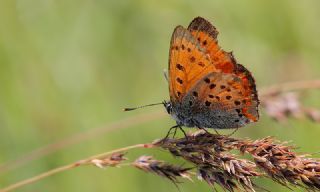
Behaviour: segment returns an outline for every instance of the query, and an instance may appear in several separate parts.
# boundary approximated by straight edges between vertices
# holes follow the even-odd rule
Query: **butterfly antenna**
[[[124,108],[123,111],[130,111],[142,108],[152,106],[163,104],[165,103],[163,102],[159,103],[157,103],[145,105],[132,108]]]

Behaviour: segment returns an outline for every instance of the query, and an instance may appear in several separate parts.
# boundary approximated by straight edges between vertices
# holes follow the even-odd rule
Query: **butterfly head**
[[[172,105],[170,101],[164,101],[163,104],[166,109],[169,115],[170,114],[172,113]]]

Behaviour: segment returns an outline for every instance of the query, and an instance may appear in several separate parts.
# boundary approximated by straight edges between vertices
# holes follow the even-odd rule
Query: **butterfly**
[[[163,104],[168,112],[176,121],[177,125],[170,128],[177,128],[183,126],[189,127],[221,129],[242,127],[249,123],[258,121],[259,117],[258,107],[259,101],[254,78],[248,70],[242,65],[237,63],[231,51],[227,52],[221,49],[217,42],[218,31],[210,22],[201,17],[196,17],[189,25],[187,29],[182,26],[178,26],[175,28],[171,38],[169,54],[169,65],[168,69],[169,75],[168,79],[169,87],[170,101],[142,106],[134,108],[126,108],[123,110],[128,111],[148,106]]]
[[[174,31],[170,42],[168,76],[170,101],[163,103],[168,113],[175,119],[178,126],[221,129],[242,127],[249,123],[258,121],[259,117],[258,107],[259,103],[258,96],[254,79],[250,72],[242,65],[237,63],[232,53],[224,51],[219,47],[217,39],[218,33],[217,29],[208,21],[201,17],[196,17],[189,25],[187,29],[181,26],[177,26]]]

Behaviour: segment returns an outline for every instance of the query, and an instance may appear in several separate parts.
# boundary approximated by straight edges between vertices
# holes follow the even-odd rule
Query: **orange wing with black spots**
[[[249,71],[245,67],[240,64],[238,64],[233,56],[232,52],[227,52],[220,48],[217,38],[218,32],[214,26],[208,21],[201,17],[197,17],[189,24],[188,29],[194,37],[199,43],[202,48],[206,50],[206,53],[210,55],[211,61],[215,68],[223,73],[227,73],[236,75],[237,77],[241,79],[243,89],[242,91],[243,97],[245,97],[247,101],[245,106],[243,108],[243,114],[253,121],[257,121],[259,117],[258,118],[258,113],[252,111],[252,108],[256,108],[256,112],[259,102],[254,79]]]
[[[191,108],[192,113],[195,120],[200,126],[204,127],[227,128],[235,128],[240,127],[248,123],[253,122],[258,120],[258,112],[256,106],[258,105],[257,101],[245,96],[245,91],[244,81],[236,75],[218,72],[214,72],[207,75],[194,86],[183,100],[184,103],[188,103]]]
[[[206,53],[206,49],[200,46],[199,42],[193,37],[189,31],[181,26],[177,26],[174,31],[171,39],[169,61],[169,84],[170,98],[172,102],[180,101],[193,86],[202,78],[209,73],[217,71],[214,65],[211,64],[210,56]]]
[[[213,64],[216,68],[222,70],[220,71],[227,73],[233,73],[236,67],[236,62],[233,57],[231,53],[226,52],[219,47],[217,37],[218,36],[218,32],[214,26],[208,21],[203,18],[199,17],[197,17],[189,24],[188,29],[195,38],[196,39],[197,39],[201,46],[205,48],[207,52],[210,56]]]

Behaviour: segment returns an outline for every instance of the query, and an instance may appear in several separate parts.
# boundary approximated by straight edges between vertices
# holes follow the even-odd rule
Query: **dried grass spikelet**
[[[95,159],[91,160],[91,163],[100,168],[104,168],[109,166],[114,167],[118,166],[122,161],[127,160],[124,156],[126,154],[122,153],[115,153],[110,156],[102,159]]]
[[[212,187],[216,184],[229,191],[233,191],[237,189],[242,189],[246,191],[254,191],[254,185],[251,179],[252,177],[261,176],[261,175],[256,169],[255,163],[248,160],[238,158],[238,157],[227,152],[233,148],[236,144],[237,140],[220,135],[216,135],[200,132],[196,132],[196,133],[185,138],[179,139],[168,139],[157,142],[157,144],[163,148],[168,150],[175,156],[180,157],[194,164],[198,170],[198,176],[207,182]],[[222,143],[228,143],[227,145]]]
[[[219,185],[223,188],[229,191],[233,191],[236,189],[242,189],[246,191],[254,191],[254,186],[255,186],[252,182],[251,178],[257,176],[261,176],[261,174],[256,171],[256,166],[253,162],[235,157],[235,156],[228,153],[216,153],[211,157],[207,157],[202,164],[197,164],[198,172],[198,176],[206,181],[209,185],[213,187],[215,183]]]
[[[320,160],[313,158],[306,158],[306,156],[298,155],[293,151],[293,147],[277,141],[270,137],[265,138],[253,141],[248,139],[237,139],[222,135],[211,134],[203,131],[199,131],[184,138],[170,139],[166,139],[155,142],[155,144],[171,152],[174,156],[182,158],[194,164],[197,168],[201,177],[211,185],[217,184],[229,191],[233,191],[241,188],[246,191],[253,191],[257,187],[253,183],[252,178],[259,176],[265,175],[277,182],[285,186],[299,186],[309,190],[320,190]],[[232,150],[237,150],[241,152],[240,154],[251,154],[253,161],[241,159],[237,156],[231,154]]]
[[[268,176],[277,182],[285,186],[288,186],[288,183],[294,186],[299,186],[309,190],[320,190],[320,160],[315,158],[307,158],[306,155],[299,155],[292,151],[293,147],[284,145],[286,144],[275,141],[270,137],[264,139],[253,141],[248,141],[243,143],[239,145],[242,152],[250,153],[253,157],[257,165],[268,174]]]
[[[178,177],[186,178],[190,180],[191,180],[191,173],[189,172],[192,168],[182,168],[184,167],[174,165],[161,161],[155,159],[151,156],[141,156],[132,163],[132,165],[146,172],[153,173],[166,178],[170,180],[175,184],[179,183],[178,182]]]

